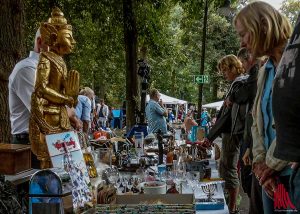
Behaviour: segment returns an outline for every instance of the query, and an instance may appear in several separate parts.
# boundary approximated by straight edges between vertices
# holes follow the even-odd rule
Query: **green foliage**
[[[209,102],[217,100],[217,90],[224,90],[225,85],[219,75],[216,66],[219,59],[228,54],[236,54],[239,47],[239,42],[230,21],[226,20],[226,18],[218,15],[213,5],[210,5],[208,16],[205,62],[205,69],[204,74],[209,75],[212,81],[208,84],[204,84],[204,102]],[[182,37],[182,43],[184,47],[184,52],[188,59],[186,63],[187,64],[190,75],[198,75],[200,70],[200,65],[202,42],[203,11],[198,11],[197,15],[192,13],[195,10],[189,9],[190,5],[189,3],[181,5],[186,12],[181,22],[182,31],[185,32]],[[198,87],[190,81],[191,89],[192,98],[191,102],[196,103],[198,98]]]
[[[79,71],[81,76],[81,86],[91,86],[97,95],[106,99],[107,103],[115,107],[119,107],[125,98],[125,57],[122,1],[116,0],[88,0],[84,1],[72,0],[43,1],[39,0],[25,0],[26,6],[26,21],[27,47],[29,51],[32,47],[32,43],[36,29],[41,21],[46,21],[50,15],[52,6],[60,6],[68,21],[72,24],[74,37],[77,42],[75,52],[66,58],[68,67]],[[198,96],[198,87],[193,81],[192,75],[198,74],[200,69],[203,14],[204,1],[194,0],[147,0],[139,1],[135,0],[134,8],[136,17],[139,49],[143,47],[147,48],[147,60],[151,68],[151,87],[156,87],[163,93],[196,103]],[[221,81],[216,69],[217,61],[226,54],[236,54],[239,43],[230,22],[216,13],[216,9],[223,4],[224,0],[213,1],[209,0],[209,16],[208,20],[205,62],[205,73],[211,76],[212,82],[204,87],[204,97],[206,102],[215,101],[216,97],[216,87],[220,89],[225,87]]]
[[[292,26],[295,26],[296,22],[300,9],[300,1],[298,0],[284,0],[282,3],[280,10],[288,17],[291,22]]]

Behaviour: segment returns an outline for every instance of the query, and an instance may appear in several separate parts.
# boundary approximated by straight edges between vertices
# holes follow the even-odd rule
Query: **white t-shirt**
[[[103,118],[107,119],[109,111],[108,106],[104,104],[103,107],[102,111],[103,117],[98,116],[100,117],[98,118]],[[101,107],[101,105],[99,102],[97,105],[97,111],[96,109],[97,115],[99,115]]]
[[[13,134],[28,133],[31,104],[31,95],[34,90],[35,81],[36,75],[36,71],[39,59],[39,54],[31,50],[29,57],[22,60],[16,64],[9,78],[9,104],[11,127],[11,133]]]

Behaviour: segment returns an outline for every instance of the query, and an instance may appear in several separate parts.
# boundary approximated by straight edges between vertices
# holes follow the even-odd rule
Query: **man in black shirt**
[[[276,76],[274,80],[273,97],[273,110],[276,132],[276,147],[274,152],[274,156],[279,159],[294,162],[293,166],[293,171],[290,180],[290,195],[292,199],[292,202],[300,212],[300,171],[299,167],[300,157],[300,145],[299,141],[300,135],[300,115],[299,111],[300,107],[300,14],[299,16],[294,31],[284,52],[277,68]]]

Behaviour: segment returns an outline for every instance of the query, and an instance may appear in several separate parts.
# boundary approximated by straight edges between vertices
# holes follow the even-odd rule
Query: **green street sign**
[[[202,84],[209,83],[209,76],[207,75],[194,75],[194,82],[198,84]]]

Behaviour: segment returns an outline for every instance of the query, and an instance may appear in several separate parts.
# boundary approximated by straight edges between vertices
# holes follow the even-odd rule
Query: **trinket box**
[[[14,175],[21,172],[31,169],[31,149],[30,145],[10,144],[0,144],[0,164],[0,174],[10,175]]]

